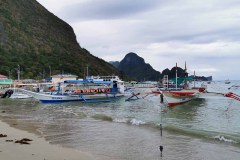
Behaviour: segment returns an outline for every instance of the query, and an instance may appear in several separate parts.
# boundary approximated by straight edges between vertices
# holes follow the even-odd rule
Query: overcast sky
[[[195,69],[196,75],[207,76],[213,76],[213,80],[240,80],[240,0],[36,0],[51,12],[71,25],[73,28],[80,46],[87,49],[92,54],[107,61],[121,61],[127,53],[132,52],[136,53],[141,57],[155,69],[161,72],[166,68],[171,69],[177,62],[179,67],[184,68],[185,60],[187,64],[189,74],[192,74]]]

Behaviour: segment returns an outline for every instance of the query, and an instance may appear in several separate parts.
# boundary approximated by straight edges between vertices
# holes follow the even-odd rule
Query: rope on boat
[[[230,92],[227,93],[223,96],[227,97],[232,98],[236,100],[240,101],[240,96],[234,93]]]
[[[220,94],[226,97],[236,99],[234,100],[240,101],[240,95],[238,95],[232,92],[227,91],[232,88],[231,87],[229,88],[228,89],[228,90],[223,88],[219,86],[211,86],[212,88],[218,91],[219,91],[219,93],[213,92],[208,92],[206,93],[211,93]]]
[[[85,99],[83,94],[80,94],[80,97],[84,100],[82,102],[86,103],[90,103],[103,102],[111,102],[111,100],[109,99],[98,99],[100,100],[94,99]]]
[[[217,92],[220,93],[224,93],[228,92],[228,90],[218,85],[210,85],[212,86],[207,86],[213,89]]]
[[[149,93],[147,94],[141,98],[143,98],[143,99],[149,95],[153,93]]]
[[[124,101],[128,101],[132,100],[132,98],[136,97],[137,99],[141,99],[137,96],[141,94],[140,93],[134,94],[136,93],[132,92],[132,96],[131,96]]]

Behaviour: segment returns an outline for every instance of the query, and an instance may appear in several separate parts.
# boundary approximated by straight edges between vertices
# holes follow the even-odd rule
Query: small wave
[[[214,139],[217,140],[225,142],[234,143],[238,143],[233,140],[225,138],[223,135],[217,135],[219,136],[215,136]]]
[[[117,119],[119,118],[115,119],[114,118],[113,122],[122,123],[127,123],[129,121],[126,119]]]
[[[130,124],[139,126],[140,125],[146,124],[147,123],[140,120],[138,120],[134,118],[130,120],[130,119],[123,118],[121,119],[117,118],[113,120],[113,122],[122,123],[129,123]]]
[[[95,114],[97,115],[93,115],[92,118],[105,121],[113,121],[112,117],[102,114]]]
[[[134,119],[133,119],[129,122],[133,125],[140,125],[145,124],[147,123],[140,120]]]
[[[87,115],[83,112],[75,112],[71,109],[65,109],[60,111],[63,112],[65,114],[71,115],[75,116],[79,118],[85,118]]]
[[[240,144],[240,136],[235,134],[229,134],[214,132],[215,131],[198,130],[186,128],[176,127],[177,126],[167,125],[169,126],[165,126],[164,129],[170,132],[183,134],[186,135],[192,136],[205,139],[216,140],[223,142],[232,143]],[[217,135],[219,136],[214,136]]]

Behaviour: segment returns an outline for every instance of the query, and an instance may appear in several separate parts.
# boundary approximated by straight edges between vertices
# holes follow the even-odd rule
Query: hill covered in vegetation
[[[140,81],[150,81],[148,80],[155,81],[159,81],[161,77],[161,73],[158,71],[154,70],[150,64],[145,63],[145,60],[137,55],[136,53],[128,53],[124,58],[118,65],[117,67],[119,71],[123,73],[127,76],[133,79]],[[114,62],[115,66],[116,66],[117,62]]]
[[[71,26],[48,11],[35,0],[0,0],[0,73],[6,75],[10,75],[11,78],[17,78],[17,73],[16,71],[19,64],[21,71],[21,77],[26,78],[36,78],[38,79],[49,76],[50,68],[53,74],[58,74],[62,72],[67,73],[76,74],[83,78],[84,72],[84,68],[89,67],[89,73],[92,75],[106,75],[119,74],[118,70],[108,63],[101,59],[92,55],[85,49],[80,47],[76,39],[76,36]]]
[[[154,70],[150,64],[145,63],[145,60],[141,57],[140,57],[135,53],[128,53],[124,58],[124,59],[119,62],[120,61],[114,61],[108,62],[111,64],[118,69],[118,70],[132,79],[139,81],[161,81],[164,75],[168,75],[168,78],[171,79],[176,77],[176,66],[172,67],[172,69],[171,70],[167,68],[162,71],[162,73],[158,71]],[[185,77],[185,71],[185,70],[180,67],[177,67],[178,78],[179,77]],[[188,75],[188,74],[186,75],[187,77]]]

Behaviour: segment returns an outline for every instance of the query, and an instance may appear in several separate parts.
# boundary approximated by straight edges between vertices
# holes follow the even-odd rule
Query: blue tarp
[[[184,80],[188,81],[192,81],[194,79],[191,77],[178,77],[177,79],[177,83],[179,86],[182,82],[183,83]],[[176,78],[171,78],[170,80],[174,82],[176,85]]]
[[[112,84],[112,82],[110,81],[93,81],[94,84]]]
[[[113,82],[109,81],[96,81],[82,80],[68,80],[64,81],[64,83],[68,83],[81,84],[110,84]]]
[[[91,83],[87,80],[65,80],[64,83],[69,83],[80,84],[84,84]]]

